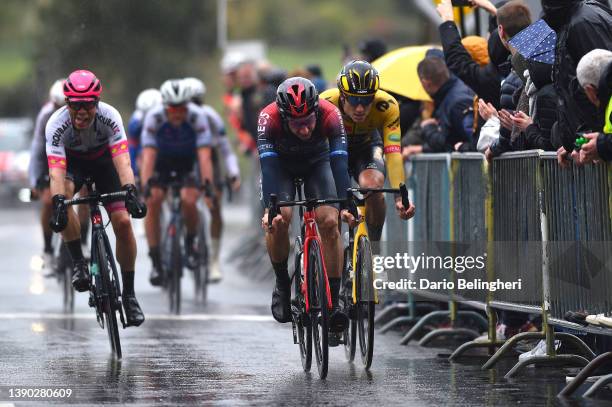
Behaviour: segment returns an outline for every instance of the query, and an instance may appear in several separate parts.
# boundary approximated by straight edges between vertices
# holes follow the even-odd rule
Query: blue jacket
[[[473,134],[473,109],[474,93],[458,77],[452,76],[438,91],[433,97],[435,109],[433,115],[434,118],[438,120],[438,125],[433,124],[426,126],[423,130],[423,137],[424,141],[423,152],[445,152],[452,151],[454,145],[458,142],[471,142]]]

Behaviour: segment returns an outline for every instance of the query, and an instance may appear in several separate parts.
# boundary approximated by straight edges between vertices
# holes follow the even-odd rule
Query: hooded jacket
[[[534,61],[527,61],[529,76],[528,84],[526,92],[529,97],[530,103],[529,115],[532,119],[533,123],[526,128],[525,135],[528,149],[540,149],[550,151],[556,150],[551,141],[551,130],[557,119],[557,96],[553,86],[551,77],[552,73],[552,65],[542,63]]]
[[[559,97],[558,106],[558,121],[553,132],[553,139],[564,146],[570,152],[574,145],[577,131],[597,129],[603,127],[603,118],[589,101],[579,84],[576,77],[576,66],[580,59],[587,53],[595,48],[612,49],[612,11],[596,0],[542,0],[542,6],[545,20],[557,33],[557,45],[553,73],[554,87]]]
[[[606,161],[612,161],[612,134],[610,131],[610,127],[612,127],[612,111],[610,107],[612,100],[612,63],[609,63],[603,72],[598,85],[598,95],[600,102],[600,111],[605,117],[605,121],[606,125],[603,132],[597,137],[597,150],[599,157]]]

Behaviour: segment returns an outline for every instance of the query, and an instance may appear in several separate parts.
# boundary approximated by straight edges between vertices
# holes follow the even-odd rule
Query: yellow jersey
[[[320,97],[327,100],[337,106],[341,112],[348,139],[348,145],[349,159],[352,150],[372,143],[375,136],[375,131],[379,132],[382,137],[385,164],[391,187],[398,188],[400,183],[405,183],[403,160],[401,154],[401,134],[399,112],[399,105],[395,98],[383,90],[377,90],[372,107],[365,121],[361,123],[356,123],[343,111],[340,101],[340,91],[337,87],[322,92]]]

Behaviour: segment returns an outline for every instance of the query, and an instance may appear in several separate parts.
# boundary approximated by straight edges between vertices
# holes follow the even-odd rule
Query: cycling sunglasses
[[[170,104],[166,105],[166,108],[170,111],[179,112],[186,111],[187,109],[187,105],[184,103],[180,103],[182,104]]]
[[[78,110],[84,109],[88,111],[93,109],[93,108],[97,107],[99,101],[95,100],[90,100],[92,101],[67,101],[67,104],[70,109],[76,111],[80,111]]]
[[[316,116],[315,112],[313,112],[308,115],[304,117],[298,118],[294,118],[288,117],[287,122],[290,127],[299,129],[303,127],[309,127],[313,125],[316,121]]]
[[[368,106],[373,102],[375,95],[357,96],[349,95],[345,95],[345,97],[347,101],[350,105],[355,107],[359,105],[366,106]]]

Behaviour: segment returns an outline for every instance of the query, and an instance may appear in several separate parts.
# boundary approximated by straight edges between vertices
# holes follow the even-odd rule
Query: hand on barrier
[[[66,196],[58,194],[53,196],[52,201],[53,211],[51,219],[49,221],[49,225],[52,230],[57,233],[61,232],[66,228],[68,221],[67,207],[65,203]]]
[[[557,161],[559,165],[563,168],[565,168],[569,167],[569,163],[570,159],[568,156],[568,152],[562,145],[557,151]]]

